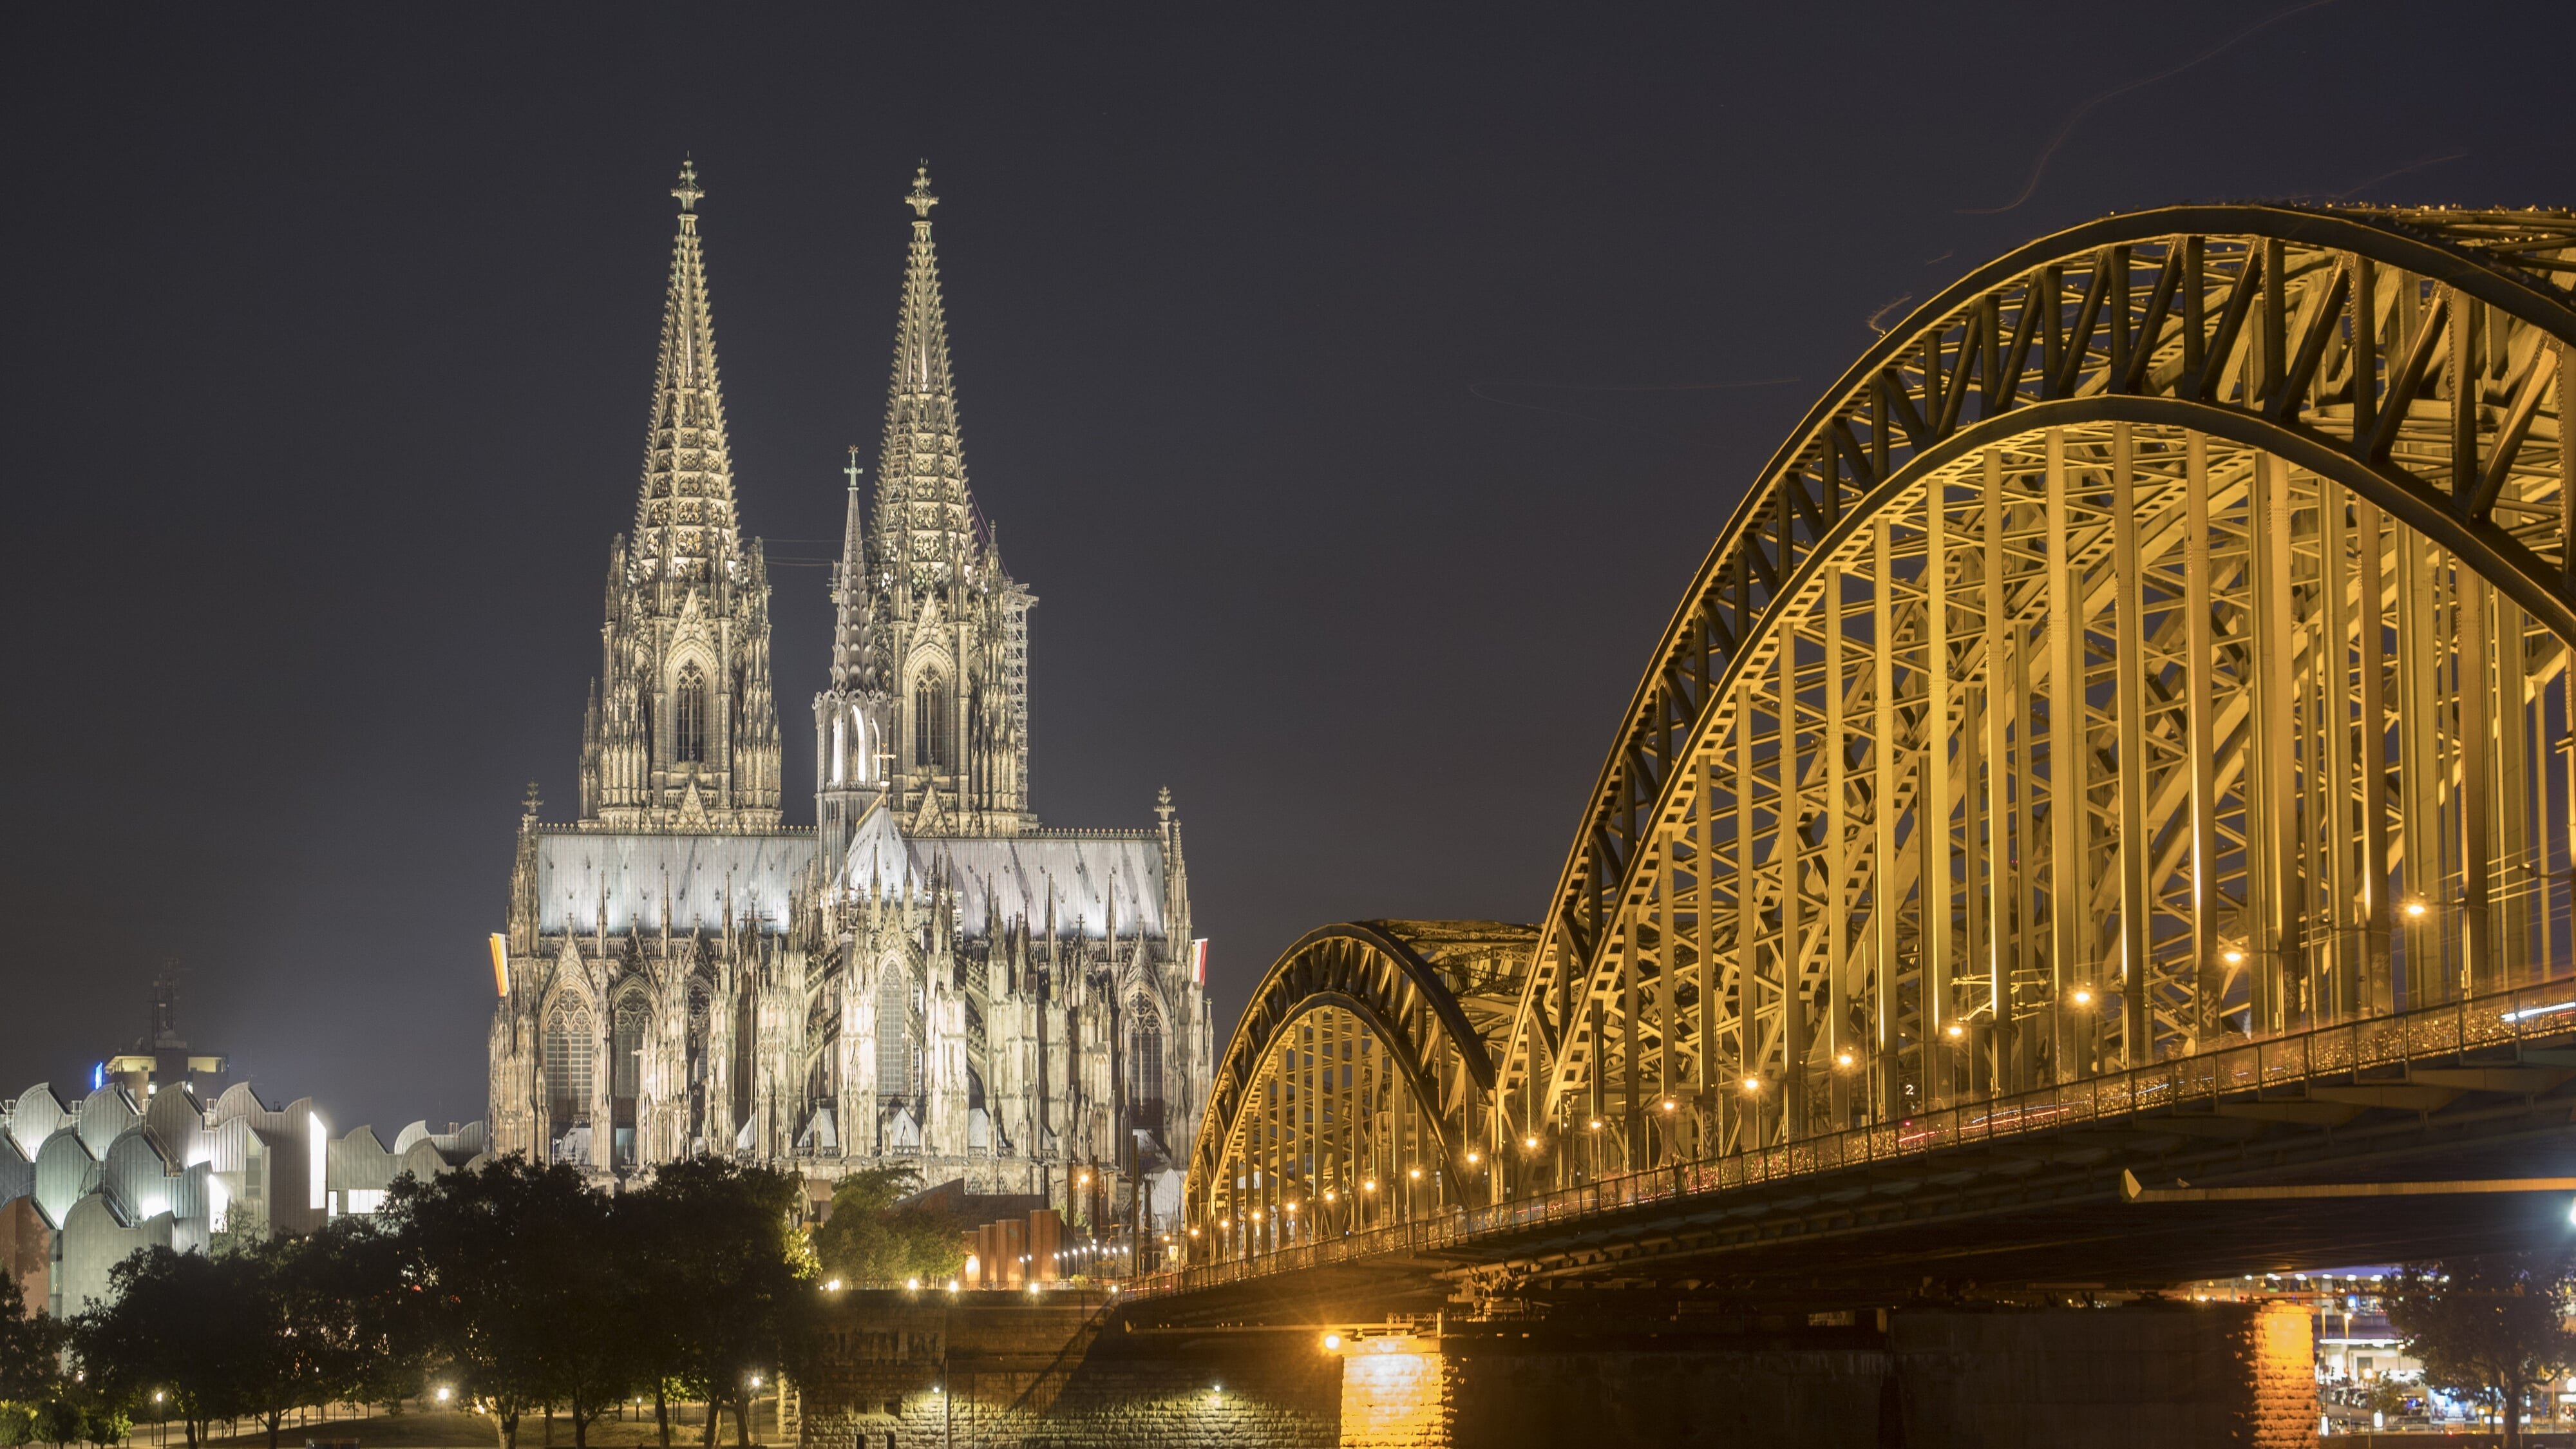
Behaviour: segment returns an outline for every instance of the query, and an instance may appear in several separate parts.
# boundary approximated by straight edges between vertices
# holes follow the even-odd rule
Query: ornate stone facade
[[[924,172],[906,199],[914,214],[878,475],[872,499],[852,461],[827,687],[816,695],[817,828],[779,823],[779,738],[769,676],[768,582],[759,542],[740,536],[692,174],[686,169],[636,530],[612,548],[600,679],[584,727],[579,818],[545,823],[532,796],[522,820],[506,931],[496,936],[490,1091],[494,1148],[626,1172],[702,1151],[805,1163],[822,1173],[886,1157],[1000,1189],[1066,1194],[1079,1166],[1106,1182],[1148,1183],[1157,1214],[1176,1207],[1178,1153],[1195,1133],[1212,1051],[1202,944],[1193,940],[1180,829],[1166,793],[1144,829],[1042,829],[1030,807],[1027,669],[1031,593],[1010,577],[967,485]]]

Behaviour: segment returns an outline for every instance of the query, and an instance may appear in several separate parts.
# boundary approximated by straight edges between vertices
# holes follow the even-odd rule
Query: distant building
[[[927,1179],[1065,1198],[1077,1163],[1132,1182],[1170,1174],[1196,1129],[1212,1058],[1202,945],[1193,939],[1180,827],[1166,793],[1141,829],[1044,829],[1030,807],[1029,590],[1011,576],[967,486],[925,174],[918,177],[874,496],[863,490],[853,449],[840,560],[830,576],[836,630],[815,706],[818,829],[781,825],[781,744],[769,662],[769,586],[762,546],[740,532],[692,171],[685,169],[635,530],[611,546],[600,665],[582,735],[579,816],[561,825],[523,815],[505,932],[495,937],[489,1114],[496,1150],[623,1173],[701,1153],[803,1165],[818,1175],[885,1159],[917,1164]],[[1142,676],[1109,687],[1156,689]]]
[[[210,1100],[220,1095],[228,1083],[229,1063],[225,1056],[193,1053],[178,1027],[176,1004],[180,969],[172,962],[155,976],[150,1026],[130,1051],[106,1059],[94,1072],[93,1088],[112,1080],[124,1086],[136,1100],[147,1100],[159,1086],[183,1082],[202,1098]]]
[[[404,1129],[390,1148],[363,1125],[335,1139],[309,1098],[272,1108],[245,1081],[200,1094],[224,1072],[224,1058],[191,1054],[177,1033],[172,979],[166,972],[155,986],[154,1029],[146,1043],[168,1043],[101,1063],[86,1094],[67,1098],[41,1082],[0,1103],[0,1247],[25,1291],[41,1284],[42,1298],[28,1300],[58,1315],[77,1313],[106,1294],[109,1269],[134,1251],[152,1246],[204,1252],[218,1233],[308,1233],[339,1214],[373,1214],[403,1172],[428,1177],[468,1163],[483,1153],[482,1123],[433,1134],[423,1122]],[[40,1274],[25,1270],[30,1259],[42,1261]],[[164,1065],[189,1076],[163,1078]]]

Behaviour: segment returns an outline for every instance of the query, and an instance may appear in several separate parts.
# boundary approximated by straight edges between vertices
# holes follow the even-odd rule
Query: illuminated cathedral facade
[[[930,213],[936,203],[925,170],[905,199],[913,212],[881,451],[871,491],[852,452],[841,555],[831,574],[832,641],[813,706],[818,783],[814,829],[782,824],[780,731],[770,665],[770,587],[760,542],[742,535],[719,381],[694,170],[684,168],[651,423],[633,529],[610,547],[599,668],[583,727],[578,818],[547,822],[532,791],[521,821],[505,929],[491,940],[498,1001],[489,1036],[492,1147],[619,1174],[702,1153],[803,1165],[819,1176],[886,1159],[983,1191],[1067,1193],[1073,1181],[1145,1183],[1155,1213],[1166,1211],[1206,1093],[1212,1045],[1202,943],[1193,938],[1180,829],[1166,791],[1141,829],[1043,828],[1029,805],[1028,621],[1036,597],[1008,573],[967,483]]]

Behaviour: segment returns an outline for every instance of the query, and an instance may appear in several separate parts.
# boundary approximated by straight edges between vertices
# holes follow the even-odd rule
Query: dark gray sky
[[[0,1090],[73,1077],[138,1034],[155,963],[186,961],[190,1033],[280,1096],[317,1095],[341,1126],[480,1116],[490,989],[482,937],[500,923],[520,788],[531,777],[568,814],[608,542],[632,517],[679,159],[695,153],[744,524],[780,559],[820,559],[837,533],[845,445],[876,455],[914,158],[930,158],[972,482],[1016,573],[1034,588],[1034,784],[1051,823],[1137,825],[1164,783],[1179,801],[1221,1022],[1280,948],[1312,924],[1375,915],[1535,916],[1639,668],[1747,478],[1870,336],[1867,319],[2028,238],[2113,209],[2239,197],[2576,206],[2575,13],[2562,4],[1786,5],[1435,11],[1031,8],[404,7],[35,7],[15,13],[1,65],[11,302],[0,336],[10,673],[0,697],[9,780],[0,846]],[[792,821],[811,822],[810,697],[823,677],[828,614],[821,568],[779,567],[772,613]]]

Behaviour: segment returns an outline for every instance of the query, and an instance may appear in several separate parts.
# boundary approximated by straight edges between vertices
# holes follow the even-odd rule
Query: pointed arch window
[[[558,1134],[571,1127],[589,1125],[595,1048],[590,1010],[580,1001],[567,999],[558,1005],[550,1017],[545,1031],[542,1070],[552,1130]]]
[[[911,1098],[917,1086],[912,1070],[919,1037],[913,1018],[912,994],[901,964],[890,963],[882,969],[877,993],[876,1044],[877,1089],[881,1099],[897,1100]]]
[[[952,762],[951,724],[948,692],[943,680],[933,674],[917,683],[914,693],[914,765],[945,770]]]
[[[1129,1036],[1128,1080],[1132,1127],[1159,1132],[1164,1124],[1164,1040],[1159,1018],[1152,1005],[1140,997],[1131,1007],[1133,1022]]]
[[[630,991],[620,997],[611,1015],[611,1106],[616,1161],[629,1166],[635,1164],[641,1077],[641,1064],[651,1012],[641,991]]]
[[[674,694],[674,735],[673,758],[676,763],[693,764],[704,763],[707,757],[707,687],[704,675],[695,663],[683,665]]]

